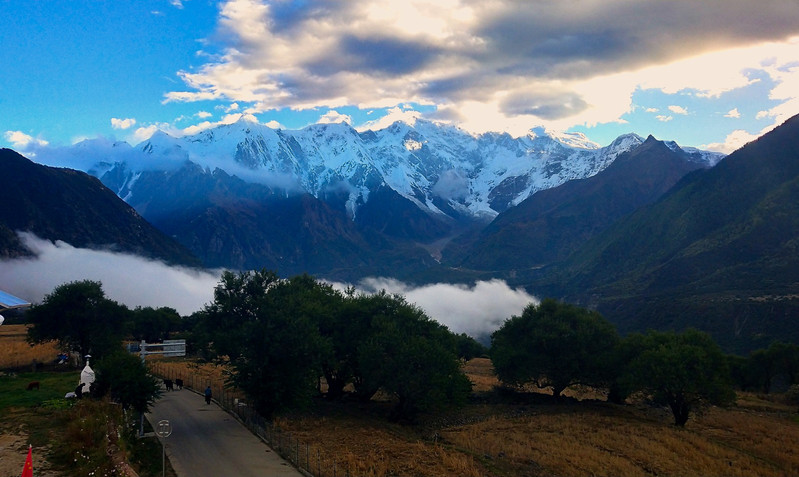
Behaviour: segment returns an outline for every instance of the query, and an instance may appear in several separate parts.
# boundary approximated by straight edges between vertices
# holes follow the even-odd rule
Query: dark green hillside
[[[623,219],[580,249],[566,262],[537,283],[546,291],[597,307],[620,326],[621,331],[695,326],[713,333],[718,341],[731,349],[747,349],[776,338],[799,341],[799,331],[794,318],[799,316],[799,118],[794,117],[778,128],[730,155],[713,169],[689,174],[659,201]]]
[[[542,266],[565,259],[576,249],[620,218],[657,199],[687,173],[704,165],[693,161],[681,150],[676,151],[650,136],[643,144],[618,158],[605,170],[589,178],[570,181],[558,187],[538,192],[518,205],[502,213],[469,245],[467,237],[451,245],[445,254],[448,263],[474,270],[518,270]]]
[[[0,256],[11,257],[28,254],[13,232],[26,231],[48,240],[61,240],[77,247],[92,248],[106,248],[164,260],[170,263],[189,265],[196,265],[200,262],[187,250],[149,224],[133,209],[95,178],[79,171],[49,167],[36,164],[10,149],[0,149],[0,168],[3,172],[4,178],[0,193]]]

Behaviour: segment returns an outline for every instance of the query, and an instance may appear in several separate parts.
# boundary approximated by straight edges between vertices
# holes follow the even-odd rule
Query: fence
[[[271,422],[262,417],[250,407],[246,405],[245,395],[239,391],[227,389],[222,385],[205,376],[201,376],[182,370],[169,367],[157,362],[146,362],[152,374],[165,379],[182,379],[184,387],[202,393],[206,386],[211,386],[214,399],[221,407],[240,421],[252,432],[264,441],[271,449],[306,475],[310,477],[350,477],[349,469],[340,468],[336,459],[325,456],[321,448],[300,441]]]

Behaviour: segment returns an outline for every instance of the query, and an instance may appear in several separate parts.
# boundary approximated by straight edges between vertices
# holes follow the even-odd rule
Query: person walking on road
[[[210,404],[212,396],[212,391],[210,386],[211,385],[207,386],[204,393],[206,404]]]

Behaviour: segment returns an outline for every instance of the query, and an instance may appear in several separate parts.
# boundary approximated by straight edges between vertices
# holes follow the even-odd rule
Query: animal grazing
[[[173,391],[173,381],[169,379],[164,379],[164,384],[167,391]]]
[[[40,388],[40,384],[38,381],[34,381],[27,384],[27,390],[32,390],[34,389],[39,390]]]
[[[176,378],[175,381],[175,385],[179,388],[177,389],[182,390],[184,384],[182,379],[180,378]]]

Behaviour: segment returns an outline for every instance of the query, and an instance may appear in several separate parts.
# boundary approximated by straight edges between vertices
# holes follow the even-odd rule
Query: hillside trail
[[[187,389],[163,393],[146,416],[154,429],[160,420],[168,420],[172,430],[171,435],[165,438],[165,452],[178,477],[233,475],[241,477],[302,477],[302,474],[275,453],[260,439],[253,434],[242,424],[215,403],[206,404],[204,397]]]

